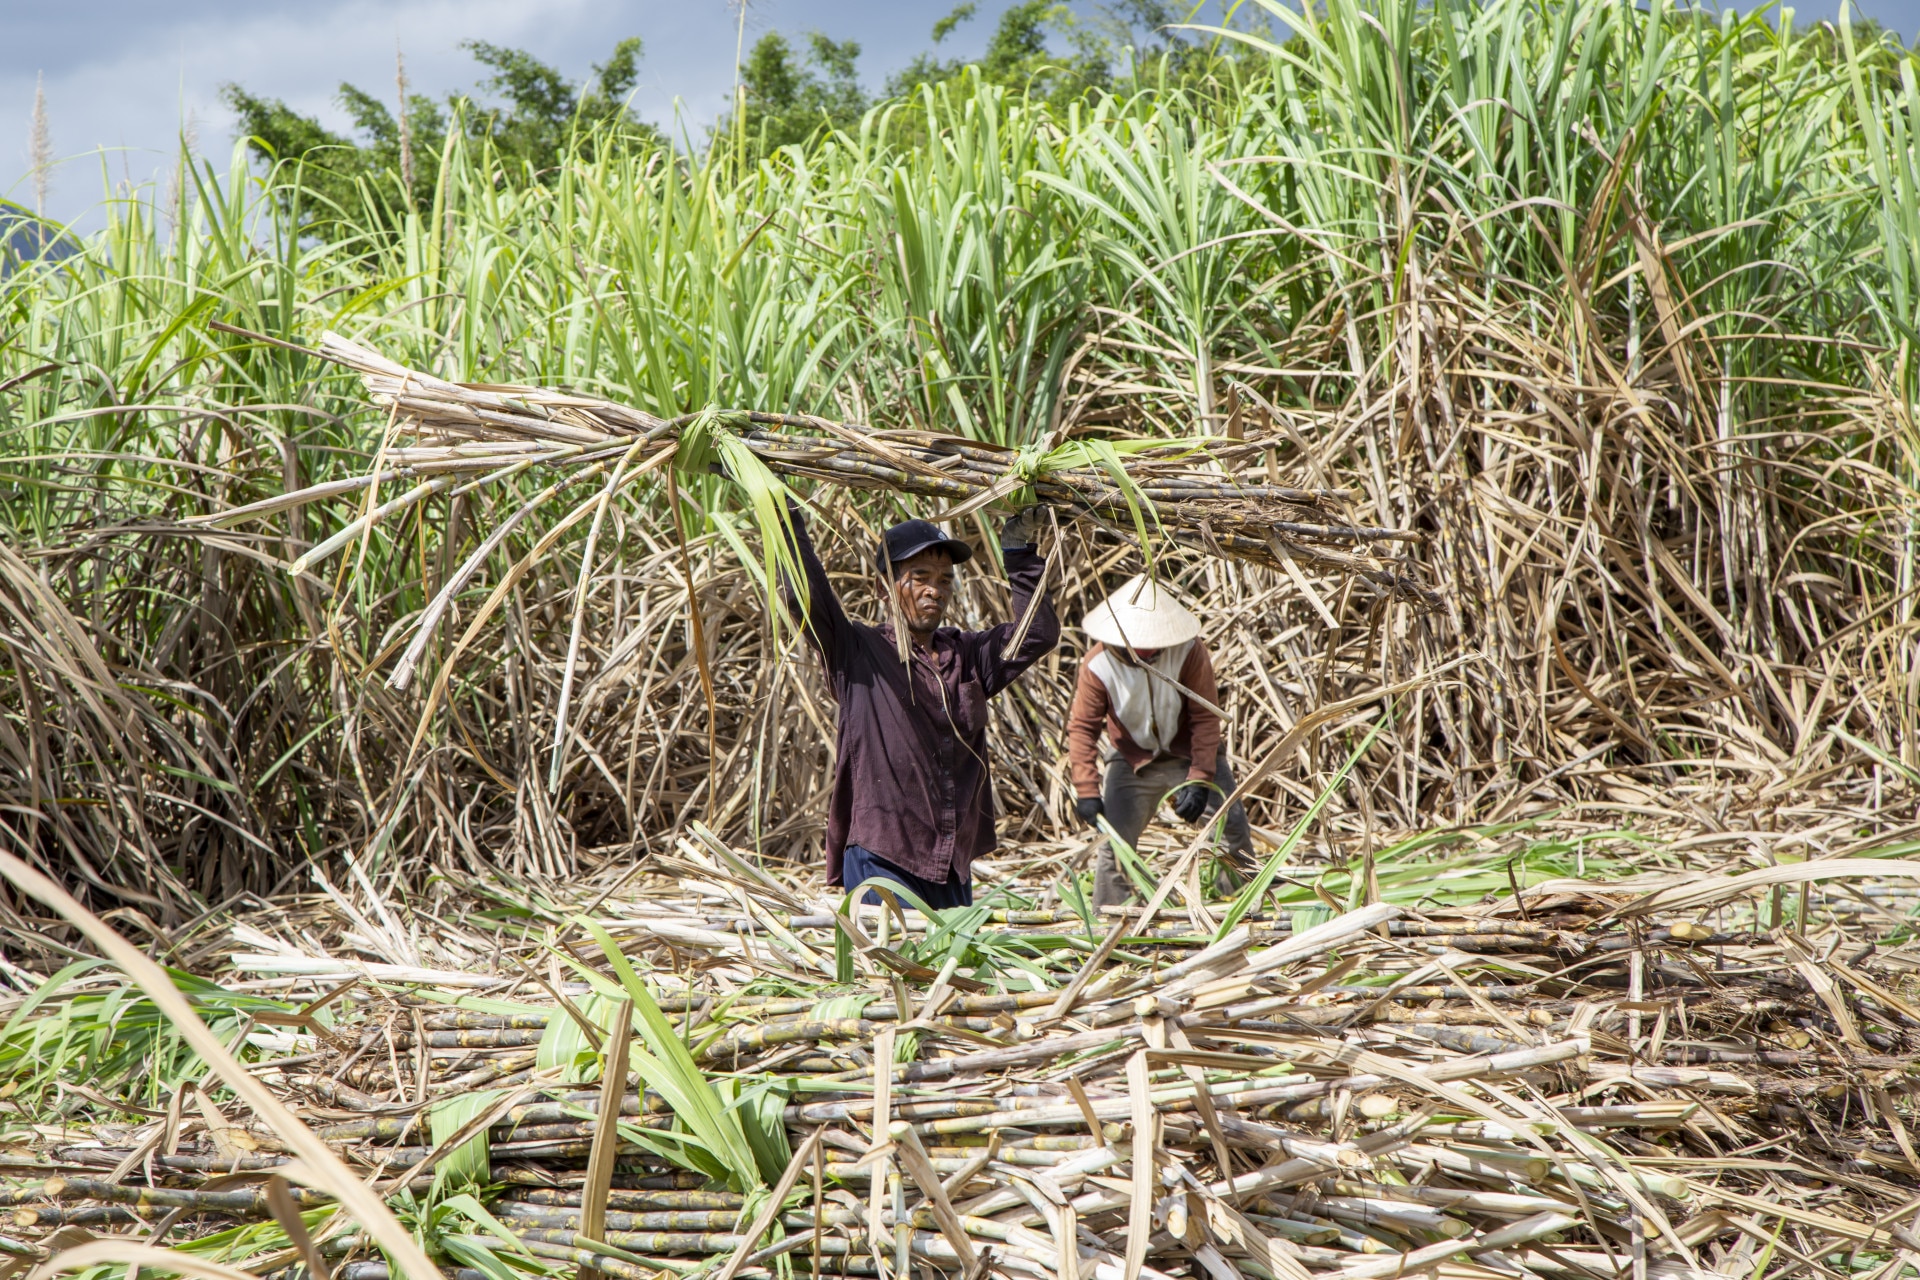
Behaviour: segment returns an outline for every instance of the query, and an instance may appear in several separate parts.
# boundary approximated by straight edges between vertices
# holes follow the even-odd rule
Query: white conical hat
[[[1142,650],[1166,649],[1197,637],[1201,630],[1200,621],[1167,590],[1141,573],[1086,613],[1081,626],[1094,639],[1109,647]]]

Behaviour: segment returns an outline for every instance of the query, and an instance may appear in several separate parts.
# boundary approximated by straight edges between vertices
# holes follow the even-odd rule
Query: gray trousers
[[[1118,836],[1133,848],[1165,798],[1187,782],[1190,762],[1186,757],[1158,756],[1136,773],[1122,756],[1108,752],[1101,796],[1107,822]],[[1119,867],[1111,847],[1103,845],[1095,862],[1094,906],[1119,905],[1134,895],[1133,885]],[[1223,835],[1230,863],[1249,864],[1253,853],[1245,808],[1236,801],[1226,813]],[[1214,780],[1219,792],[1209,792],[1205,822],[1212,822],[1225,795],[1233,792],[1235,782],[1223,750],[1218,756]]]

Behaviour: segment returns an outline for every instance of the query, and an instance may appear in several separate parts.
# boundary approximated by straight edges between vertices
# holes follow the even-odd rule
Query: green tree
[[[1904,43],[1898,34],[1890,31],[1880,21],[1865,17],[1855,17],[1851,24],[1856,54],[1863,71],[1873,71],[1897,79],[1899,66],[1906,52]],[[1806,41],[1804,46],[1810,55],[1822,63],[1838,67],[1847,65],[1847,55],[1837,27],[1830,19],[1796,24],[1795,33]]]
[[[485,98],[455,93],[442,105],[422,94],[408,97],[404,132],[410,134],[411,175],[403,174],[402,124],[384,101],[349,83],[341,83],[335,99],[353,122],[351,134],[336,133],[278,99],[253,94],[233,82],[222,87],[222,98],[234,113],[255,157],[265,161],[299,161],[305,169],[304,224],[317,235],[328,236],[344,212],[356,214],[370,195],[386,216],[433,202],[441,152],[450,128],[492,144],[506,161],[509,181],[551,170],[577,142],[660,145],[659,133],[633,115],[626,103],[637,79],[642,42],[634,36],[619,42],[606,62],[595,66],[587,83],[575,86],[559,70],[522,51],[470,40],[462,44],[491,74],[480,83]]]
[[[920,86],[953,79],[975,66],[985,81],[1013,88],[1059,104],[1107,87],[1111,79],[1109,61],[1098,40],[1083,28],[1071,9],[1055,0],[1023,0],[1002,14],[979,60],[943,59],[930,52],[922,54],[887,82],[888,96],[908,97]],[[934,24],[932,37],[937,45],[962,23],[976,16],[975,3],[963,3]],[[1060,55],[1049,49],[1049,31],[1064,35],[1074,51]]]
[[[360,208],[363,183],[392,175],[397,188],[401,165],[400,127],[386,105],[349,84],[341,84],[336,100],[353,120],[361,141],[331,130],[275,99],[255,95],[230,82],[222,88],[222,99],[233,112],[254,156],[270,163],[276,160],[298,161],[303,171],[303,217],[316,229]],[[425,96],[413,96],[407,105],[415,161],[412,188],[404,194],[416,204],[431,200],[447,121],[439,106]]]
[[[1230,44],[1225,53],[1212,42],[1200,42],[1181,29],[1193,13],[1186,0],[1119,0],[1095,6],[1084,18],[1058,0],[1023,0],[1002,14],[979,59],[943,59],[934,52],[923,53],[889,79],[886,90],[889,97],[907,97],[920,86],[957,78],[972,68],[986,81],[1048,100],[1055,108],[1099,93],[1196,83],[1217,72],[1224,58],[1247,57],[1244,45]],[[935,23],[930,34],[936,46],[978,13],[976,3],[966,0]],[[1267,25],[1256,15],[1251,28],[1259,31]]]
[[[854,125],[871,104],[858,82],[855,66],[861,47],[853,40],[837,42],[820,33],[809,33],[807,58],[802,64],[789,41],[778,33],[768,33],[757,41],[741,69],[746,144],[751,155],[764,155],[787,145],[803,143],[822,130],[848,129]],[[718,136],[731,137],[738,124],[729,116],[715,129]]]
[[[1143,80],[1165,76],[1181,81],[1201,72],[1218,57],[1218,51],[1180,30],[1192,17],[1194,6],[1181,0],[1116,0],[1096,7],[1091,16],[1073,36],[1082,53],[1106,63],[1115,77]],[[1255,18],[1265,27],[1264,14]],[[1234,45],[1237,54],[1246,46]]]
[[[606,63],[595,65],[588,83],[575,87],[561,72],[524,51],[499,47],[480,40],[463,41],[461,46],[494,72],[481,85],[504,101],[494,106],[478,105],[466,115],[471,136],[490,138],[502,153],[537,173],[552,168],[564,155],[576,135],[590,133],[597,139],[657,141],[657,132],[631,115],[625,103],[637,80],[642,41],[632,36],[619,42]]]

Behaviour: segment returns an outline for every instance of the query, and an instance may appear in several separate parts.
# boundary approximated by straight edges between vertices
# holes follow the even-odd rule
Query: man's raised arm
[[[1012,599],[1013,619],[979,634],[986,643],[980,661],[988,696],[996,694],[1057,645],[1062,630],[1048,594],[1042,586],[1046,565],[1035,544],[1036,508],[1027,508],[1003,524],[1000,539]],[[1028,631],[1012,655],[1002,656],[1038,593],[1039,598]]]
[[[789,549],[800,566],[805,579],[805,601],[783,565],[780,572],[782,597],[795,620],[807,633],[823,656],[830,657],[847,633],[848,619],[813,545],[799,503],[788,497]]]

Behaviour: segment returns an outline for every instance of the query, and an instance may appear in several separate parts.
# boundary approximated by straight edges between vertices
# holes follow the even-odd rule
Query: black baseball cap
[[[973,555],[971,548],[963,541],[949,537],[927,520],[914,519],[899,523],[886,530],[883,536],[884,556],[889,563],[896,563],[906,560],[923,551],[936,548],[945,551],[956,565],[966,561]]]

